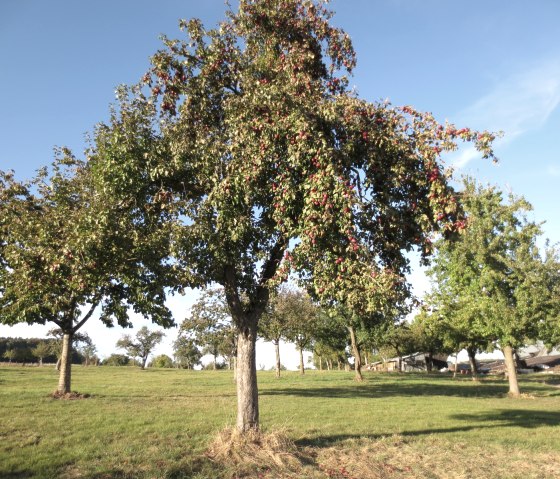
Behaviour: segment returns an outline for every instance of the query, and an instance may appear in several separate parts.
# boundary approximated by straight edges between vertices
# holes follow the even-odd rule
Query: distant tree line
[[[2,361],[16,363],[41,363],[56,364],[59,358],[57,353],[58,341],[53,338],[12,338],[0,337],[0,358]],[[72,354],[72,364],[84,364],[87,358],[82,354],[80,350],[74,350]]]

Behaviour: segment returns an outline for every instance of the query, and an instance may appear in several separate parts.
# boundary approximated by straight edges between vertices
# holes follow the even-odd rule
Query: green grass
[[[303,458],[299,468],[282,469],[265,464],[245,468],[217,461],[204,453],[219,431],[235,423],[235,386],[229,371],[140,370],[135,368],[79,367],[73,369],[73,389],[92,396],[82,400],[53,400],[49,396],[56,386],[57,374],[52,368],[0,367],[0,478],[172,478],[265,477],[370,478],[431,477],[557,477],[560,460],[560,389],[552,384],[557,377],[538,375],[522,377],[521,387],[525,395],[520,399],[507,399],[507,383],[502,379],[486,379],[478,384],[466,379],[453,380],[448,376],[369,374],[364,383],[353,382],[353,372],[308,372],[304,377],[287,371],[279,381],[270,372],[259,372],[261,426],[266,433],[281,430],[295,443]]]

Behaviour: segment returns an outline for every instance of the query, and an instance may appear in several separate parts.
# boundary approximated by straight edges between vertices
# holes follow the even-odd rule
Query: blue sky
[[[421,110],[432,112],[437,119],[473,128],[504,131],[504,137],[497,142],[496,148],[500,163],[496,166],[465,149],[447,160],[455,165],[458,173],[466,173],[527,198],[535,208],[532,218],[544,222],[545,235],[555,242],[560,241],[560,218],[557,205],[560,199],[560,29],[560,2],[549,0],[530,2],[519,0],[472,0],[468,2],[437,0],[333,0],[330,7],[336,12],[333,23],[344,28],[352,38],[357,52],[358,66],[351,81],[362,97],[372,100],[388,99],[395,105],[412,105]],[[106,119],[116,84],[136,82],[147,69],[149,56],[161,46],[158,35],[181,36],[176,24],[179,18],[199,17],[209,26],[223,18],[225,7],[223,0],[169,0],[163,1],[131,0],[83,2],[72,0],[3,0],[0,4],[0,93],[2,99],[0,121],[0,170],[14,169],[19,178],[30,177],[38,167],[51,162],[54,145],[67,145],[78,153],[84,148],[84,136],[97,122]],[[0,336],[15,334],[40,336],[43,330],[11,329],[0,325]],[[98,348],[103,352],[113,350],[114,343]],[[174,300],[180,310],[184,309],[185,300]],[[109,334],[118,338],[122,331],[116,329]],[[414,279],[422,284],[421,275],[416,274]]]

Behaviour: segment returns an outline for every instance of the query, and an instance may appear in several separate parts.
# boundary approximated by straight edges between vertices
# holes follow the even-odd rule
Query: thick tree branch
[[[91,316],[98,305],[99,304],[99,300],[95,300],[87,314],[72,328],[72,334],[76,333],[85,323]]]
[[[278,239],[276,243],[271,250],[268,260],[264,263],[261,274],[254,301],[251,305],[250,316],[253,321],[258,320],[264,311],[268,303],[270,294],[270,290],[268,285],[268,281],[273,278],[283,257],[284,251],[287,245],[287,242],[283,237]]]
[[[235,322],[240,326],[240,322],[244,316],[243,304],[239,295],[237,284],[235,269],[233,265],[226,265],[224,268],[224,290],[227,302]]]
[[[52,318],[51,321],[55,324],[62,330],[63,328],[63,323],[60,321],[54,318]]]
[[[277,241],[271,250],[270,255],[268,259],[264,264],[262,269],[261,276],[259,283],[259,287],[265,286],[268,281],[273,278],[283,257],[284,251],[287,245],[285,238],[281,237]]]

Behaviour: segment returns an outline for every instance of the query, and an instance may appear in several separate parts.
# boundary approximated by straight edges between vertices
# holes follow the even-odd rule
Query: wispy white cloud
[[[498,81],[494,89],[457,115],[455,119],[458,125],[467,125],[472,128],[504,132],[504,136],[497,141],[497,145],[504,144],[509,142],[528,131],[540,128],[545,124],[550,116],[560,104],[560,58],[541,62]],[[480,155],[472,148],[465,148],[452,158],[453,167],[460,168]]]
[[[480,158],[481,154],[474,147],[470,146],[460,150],[459,152],[452,157],[451,164],[454,169],[459,169],[463,167],[473,160]]]

